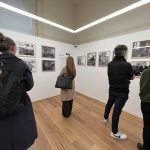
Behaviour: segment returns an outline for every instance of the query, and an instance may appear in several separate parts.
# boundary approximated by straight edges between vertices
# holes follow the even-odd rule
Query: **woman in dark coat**
[[[18,112],[15,114],[8,117],[6,117],[0,118],[0,150],[31,150],[31,146],[34,150],[33,145],[37,136],[37,131],[36,124],[33,112],[31,101],[26,91],[28,91],[32,89],[34,83],[33,82],[32,74],[27,65],[20,59],[15,56],[16,50],[15,42],[11,39],[7,37],[5,37],[0,32],[0,61],[5,60],[9,62],[14,59],[19,59],[17,63],[18,68],[19,72],[23,75],[24,90],[25,92],[22,98],[25,103],[23,108]]]

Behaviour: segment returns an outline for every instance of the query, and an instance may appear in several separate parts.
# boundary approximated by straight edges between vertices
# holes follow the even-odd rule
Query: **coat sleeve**
[[[19,65],[20,65],[22,71],[24,86],[25,90],[28,91],[32,89],[34,85],[33,77],[31,72],[28,66],[25,62],[21,61],[20,61]]]
[[[133,77],[134,76],[132,67],[130,63],[128,65],[128,78],[130,81]]]

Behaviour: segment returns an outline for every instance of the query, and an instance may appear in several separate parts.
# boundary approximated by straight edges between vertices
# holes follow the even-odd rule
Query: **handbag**
[[[72,77],[70,76],[58,76],[57,80],[56,81],[55,88],[69,89],[72,89]]]

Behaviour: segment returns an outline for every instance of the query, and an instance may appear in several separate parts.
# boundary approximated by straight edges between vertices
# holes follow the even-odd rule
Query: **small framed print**
[[[23,59],[24,62],[28,65],[31,72],[35,73],[37,71],[37,67],[36,60],[34,59]]]
[[[78,56],[77,59],[77,65],[81,66],[85,66],[86,64],[86,56]]]
[[[133,72],[136,77],[140,77],[143,71],[148,68],[150,67],[150,61],[131,61],[132,69],[133,67]]]
[[[36,48],[35,44],[22,42],[17,42],[16,44],[17,48],[17,52],[19,56],[26,56],[31,57],[35,57],[35,54]]]
[[[53,60],[42,60],[42,71],[55,71],[55,61]]]
[[[96,52],[91,52],[93,53],[88,53],[87,56],[87,65],[90,66],[96,66]]]
[[[98,66],[107,66],[109,62],[110,58],[110,51],[102,51],[104,52],[100,52],[99,55]]]
[[[42,57],[49,58],[55,58],[55,48],[53,47],[46,46],[42,46]]]

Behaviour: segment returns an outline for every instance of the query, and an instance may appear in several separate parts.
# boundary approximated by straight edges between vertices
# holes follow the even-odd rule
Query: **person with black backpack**
[[[28,150],[35,149],[33,146],[37,137],[37,131],[35,119],[32,106],[31,101],[27,93],[27,91],[31,90],[34,84],[32,74],[29,68],[24,61],[15,56],[16,52],[16,47],[15,43],[12,39],[8,37],[4,37],[2,33],[0,33],[0,150]]]

